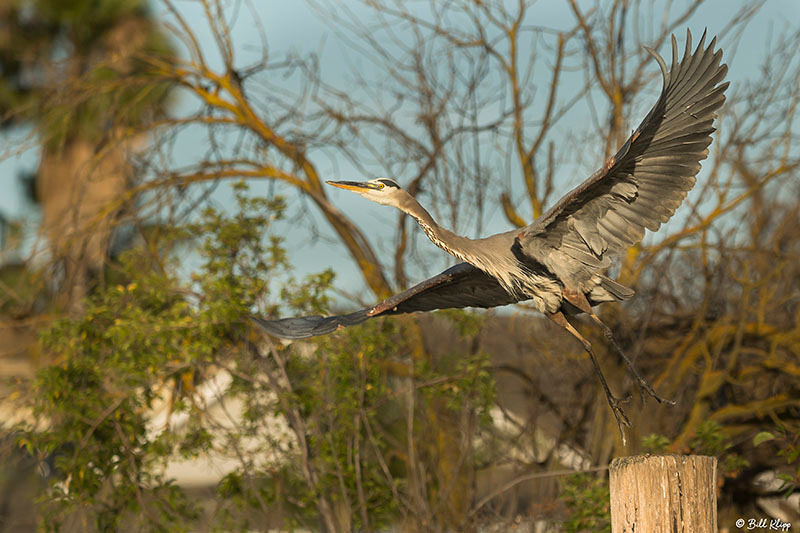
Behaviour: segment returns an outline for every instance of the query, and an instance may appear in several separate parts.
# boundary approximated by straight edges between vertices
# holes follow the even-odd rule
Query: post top
[[[691,461],[704,462],[709,461],[716,462],[716,457],[711,456],[699,455],[667,454],[642,454],[640,455],[627,456],[614,458],[609,465],[610,472],[622,469],[630,466],[637,465],[648,462],[659,461],[669,458],[677,464],[684,464]]]

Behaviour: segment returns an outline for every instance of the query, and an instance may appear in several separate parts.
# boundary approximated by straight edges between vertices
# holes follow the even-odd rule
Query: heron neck
[[[417,200],[410,196],[400,207],[401,210],[414,218],[432,242],[439,247],[447,252],[463,261],[472,262],[472,253],[470,252],[474,247],[474,240],[469,238],[458,235],[440,226],[433,218],[428,211],[421,206]]]

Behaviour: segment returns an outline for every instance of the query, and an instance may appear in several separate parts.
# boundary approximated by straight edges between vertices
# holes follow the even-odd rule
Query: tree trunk
[[[37,195],[42,211],[42,231],[48,240],[50,253],[54,260],[64,261],[64,294],[67,299],[66,309],[78,313],[82,307],[82,301],[87,292],[88,273],[98,271],[104,264],[112,227],[111,217],[97,219],[103,210],[125,190],[125,176],[129,169],[122,148],[98,157],[96,145],[84,140],[75,140],[57,150],[43,149],[37,175]]]
[[[614,459],[610,466],[611,523],[613,533],[647,532],[652,533],[666,532],[717,533],[716,483],[717,477],[717,461],[715,457],[701,456],[658,455],[654,456],[633,456]]]

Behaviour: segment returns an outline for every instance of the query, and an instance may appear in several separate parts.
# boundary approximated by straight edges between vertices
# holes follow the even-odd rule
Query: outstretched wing
[[[429,279],[420,283],[373,306],[349,314],[325,317],[313,316],[268,320],[256,317],[250,317],[265,333],[281,338],[298,339],[330,333],[342,327],[354,325],[376,316],[426,311],[437,309],[472,307],[487,308],[515,303],[521,301],[506,292],[495,279],[468,263],[460,263]]]
[[[687,32],[686,46],[683,59],[678,63],[677,41],[672,37],[672,64],[668,73],[664,60],[653,50],[647,50],[658,62],[664,78],[662,91],[656,104],[618,152],[604,167],[564,197],[553,207],[519,234],[516,243],[524,254],[545,265],[565,283],[587,291],[598,283],[598,275],[610,265],[610,259],[642,239],[646,228],[654,232],[672,216],[695,183],[701,160],[707,158],[716,110],[724,103],[727,83],[721,83],[727,72],[727,65],[721,64],[722,50],[713,51],[716,38],[704,49],[705,32],[695,52],[691,52],[691,33]]]

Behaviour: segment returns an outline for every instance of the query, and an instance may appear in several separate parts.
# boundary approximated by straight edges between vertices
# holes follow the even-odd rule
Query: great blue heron
[[[677,41],[672,37],[672,63],[669,72],[660,54],[648,48],[663,73],[663,87],[658,101],[623,146],[604,166],[553,206],[529,226],[481,239],[465,238],[439,226],[419,202],[391,179],[377,179],[365,182],[327,181],[331,185],[354,192],[372,201],[395,207],[414,218],[432,242],[463,262],[415,286],[373,306],[346,315],[301,317],[273,320],[252,317],[262,330],[277,337],[296,339],[323,334],[379,316],[447,308],[479,307],[486,308],[530,300],[534,307],[581,341],[593,363],[625,441],[623,425],[631,426],[620,405],[622,401],[611,393],[590,343],[570,323],[566,316],[587,313],[602,329],[642,389],[660,402],[665,401],[654,391],[615,342],[611,331],[593,311],[592,307],[604,302],[628,300],[635,292],[604,275],[613,258],[643,238],[645,228],[654,231],[670,219],[696,181],[701,159],[707,158],[715,112],[725,101],[727,65],[721,64],[722,50],[714,51],[716,38],[704,49],[705,33],[694,53],[691,48],[691,34],[688,30],[683,59],[678,63]]]

